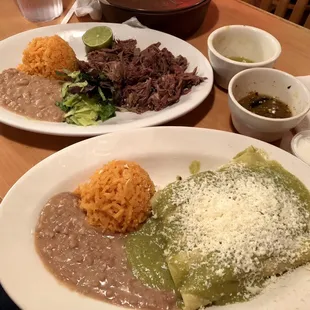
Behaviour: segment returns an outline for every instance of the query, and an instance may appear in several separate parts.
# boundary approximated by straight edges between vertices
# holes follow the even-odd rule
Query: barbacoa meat
[[[89,75],[98,76],[103,74],[106,78],[100,83],[102,87],[112,89],[114,104],[127,110],[138,113],[142,113],[148,111],[159,111],[179,101],[180,97],[190,92],[193,86],[198,85],[206,79],[197,75],[197,68],[192,72],[185,72],[188,67],[188,62],[186,58],[182,56],[175,57],[167,48],[160,49],[160,43],[153,44],[141,51],[137,46],[137,41],[131,39],[122,41],[116,40],[110,49],[105,48],[88,53],[87,57],[88,61],[80,61],[79,66],[81,71]]]

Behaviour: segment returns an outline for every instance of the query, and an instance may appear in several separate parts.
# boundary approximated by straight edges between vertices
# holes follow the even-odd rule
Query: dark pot
[[[102,4],[104,20],[108,22],[121,23],[133,17],[137,17],[139,21],[147,27],[168,33],[183,39],[187,38],[197,31],[203,22],[209,5],[212,0],[187,0],[188,2],[195,3],[187,6],[184,0],[179,6],[175,8],[171,5],[160,5],[156,8],[154,4],[157,3],[157,6],[162,1],[167,1],[165,0],[153,0],[145,1],[133,0],[135,1],[127,0],[109,0],[110,5]],[[144,5],[144,7],[134,8],[134,5],[129,4],[130,2],[135,3],[151,3],[151,5]],[[169,3],[175,4],[179,0],[175,0]]]

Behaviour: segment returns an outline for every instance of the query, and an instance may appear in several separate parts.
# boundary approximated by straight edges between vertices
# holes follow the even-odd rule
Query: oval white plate
[[[260,141],[236,134],[219,131],[178,127],[163,127],[142,129],[105,135],[84,141],[69,147],[53,155],[40,163],[24,175],[12,188],[3,201],[0,210],[0,280],[7,292],[23,310],[46,310],[65,309],[83,310],[87,309],[98,310],[108,310],[119,309],[118,307],[81,295],[60,284],[44,267],[34,248],[33,232],[40,212],[47,200],[53,195],[60,192],[73,190],[81,182],[85,181],[96,168],[113,159],[134,160],[143,166],[150,174],[156,185],[163,186],[174,180],[177,175],[185,176],[189,174],[188,167],[192,160],[201,160],[202,169],[214,169],[227,162],[236,154],[251,145],[264,149],[274,159],[278,160],[287,169],[294,174],[310,188],[310,168],[300,160],[280,149]],[[219,308],[227,310],[239,309],[244,310],[287,310],[306,310],[310,309],[310,272],[305,267],[301,267],[290,275],[284,277],[264,294],[248,303],[230,305]]]
[[[208,78],[205,82],[198,86],[193,88],[189,94],[181,97],[178,103],[158,112],[147,112],[139,115],[134,113],[126,112],[117,113],[117,116],[103,123],[99,123],[93,126],[83,127],[61,123],[56,123],[34,120],[18,115],[0,107],[0,122],[4,123],[11,126],[30,131],[56,135],[73,136],[92,136],[122,130],[152,126],[164,123],[186,114],[202,103],[209,94],[213,84],[213,71],[207,59],[201,52],[185,41],[164,33],[149,29],[142,29],[134,28],[124,24],[92,23],[78,23],[74,24],[65,24],[39,28],[18,34],[0,42],[0,72],[7,68],[16,67],[21,63],[22,54],[28,43],[34,38],[40,36],[48,36],[57,34],[67,41],[75,51],[78,58],[82,60],[86,58],[85,48],[81,38],[85,31],[95,26],[102,25],[106,25],[110,27],[117,39],[128,39],[133,38],[137,40],[137,46],[143,49],[147,47],[151,44],[159,42],[176,56],[181,54],[187,58],[189,63],[189,72],[197,66],[199,75]]]

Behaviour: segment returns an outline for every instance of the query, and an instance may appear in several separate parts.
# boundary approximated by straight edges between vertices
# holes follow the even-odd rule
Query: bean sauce
[[[28,75],[15,69],[7,69],[0,74],[0,106],[21,115],[34,119],[53,122],[62,122],[64,119],[64,113],[60,108],[56,106],[56,102],[61,100],[61,85],[59,81],[51,80],[41,77]]]
[[[136,308],[160,310],[176,309],[176,298],[173,292],[162,291],[150,288],[146,286],[134,276],[128,264],[124,246],[125,235],[107,235],[89,225],[85,219],[85,215],[79,207],[79,198],[71,193],[61,193],[51,198],[42,210],[35,232],[35,242],[37,251],[45,265],[55,277],[71,288],[82,293],[114,304],[131,308]]]

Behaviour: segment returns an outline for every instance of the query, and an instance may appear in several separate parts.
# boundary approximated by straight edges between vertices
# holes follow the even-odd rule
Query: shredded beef
[[[79,62],[79,67],[82,72],[94,76],[102,74],[107,78],[99,83],[102,88],[112,88],[113,97],[115,105],[137,113],[142,113],[148,111],[159,111],[179,101],[180,97],[190,92],[192,87],[198,85],[206,79],[197,75],[197,68],[192,72],[185,72],[188,67],[188,62],[186,58],[182,56],[175,57],[167,48],[160,49],[160,43],[153,44],[141,51],[137,46],[137,41],[132,39],[123,41],[119,40],[115,41],[110,49],[106,48],[90,52],[87,56],[88,62],[82,61]]]

